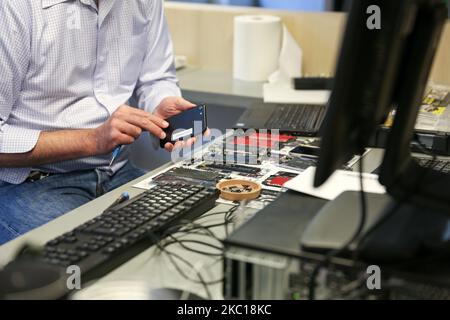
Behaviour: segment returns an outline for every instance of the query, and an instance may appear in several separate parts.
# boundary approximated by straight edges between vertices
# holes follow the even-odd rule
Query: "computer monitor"
[[[441,208],[450,208],[450,178],[421,167],[412,159],[410,148],[418,112],[444,25],[447,19],[447,8],[442,0],[361,0],[353,2],[350,12],[327,114],[321,130],[322,143],[314,183],[316,187],[322,185],[334,171],[340,167],[354,154],[362,154],[379,125],[383,123],[391,109],[396,107],[396,116],[388,140],[385,156],[380,173],[380,181],[395,198],[404,198],[414,194],[410,200],[427,205],[431,203]]]

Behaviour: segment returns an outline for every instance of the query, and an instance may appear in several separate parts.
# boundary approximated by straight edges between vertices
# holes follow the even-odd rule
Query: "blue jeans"
[[[0,181],[0,245],[15,238],[64,214],[146,173],[128,163],[112,176],[102,170],[88,170],[54,175],[35,182],[25,182],[19,185],[15,185]]]

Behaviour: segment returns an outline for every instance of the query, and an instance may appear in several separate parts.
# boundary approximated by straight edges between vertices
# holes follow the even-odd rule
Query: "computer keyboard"
[[[294,131],[302,132],[306,133],[311,132],[317,132],[319,129],[326,113],[326,106],[310,105],[283,105],[278,106],[266,124],[266,127],[271,128],[289,128]]]
[[[450,172],[450,160],[444,160],[440,159],[434,160],[430,158],[428,158],[414,157],[414,158],[418,163],[421,167],[432,169],[432,170],[444,173],[445,174],[449,174]],[[372,172],[372,173],[376,174],[380,174],[381,172],[381,164],[377,169]]]
[[[178,225],[185,224],[186,220],[191,221],[214,207],[219,192],[214,189],[177,183],[160,185],[126,202],[106,211],[101,215],[50,241],[44,247],[42,259],[47,263],[65,268],[71,265],[78,265],[82,272],[84,282],[102,276],[158,242],[165,236],[176,231]]]
[[[435,160],[428,158],[415,158],[418,162],[420,166],[432,169],[432,170],[448,174],[450,173],[450,162],[449,160],[445,160],[439,159]]]

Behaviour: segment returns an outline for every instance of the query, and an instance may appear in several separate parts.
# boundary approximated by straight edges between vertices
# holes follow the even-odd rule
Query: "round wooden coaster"
[[[218,183],[216,186],[221,192],[220,197],[226,200],[233,201],[237,201],[252,200],[257,198],[260,196],[262,188],[260,184],[255,182],[246,180],[238,179],[233,179],[231,180],[226,180]]]

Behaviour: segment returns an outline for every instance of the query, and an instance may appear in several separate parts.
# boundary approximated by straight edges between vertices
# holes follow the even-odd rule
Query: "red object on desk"
[[[272,136],[270,133],[264,134],[258,133],[254,133],[249,136],[241,137],[235,137],[234,142],[237,145],[254,146],[256,142],[258,147],[268,148],[272,148],[276,142],[280,143],[284,143],[289,141],[295,138],[294,136],[286,135],[276,135]]]

